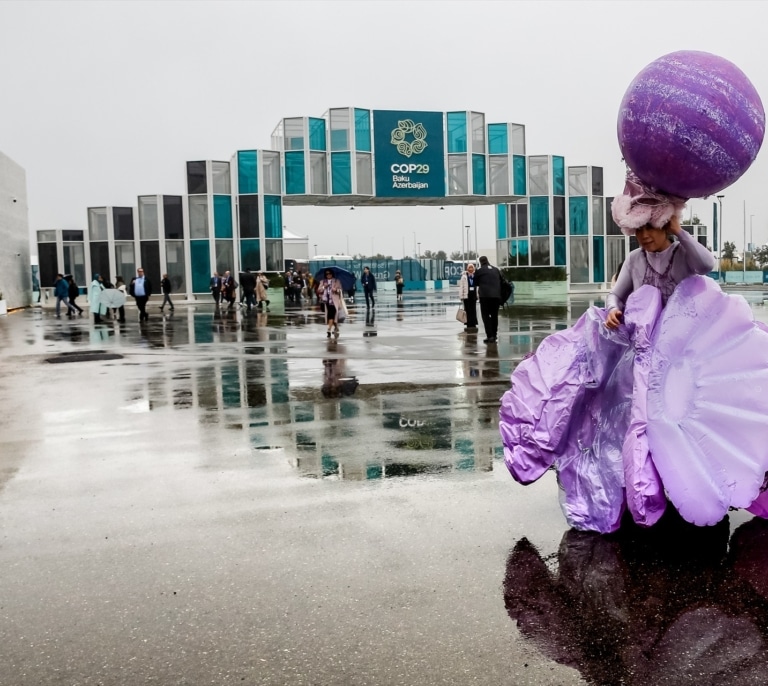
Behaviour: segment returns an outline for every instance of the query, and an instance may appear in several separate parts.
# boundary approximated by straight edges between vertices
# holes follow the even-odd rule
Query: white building
[[[0,291],[9,309],[30,306],[32,299],[32,282],[30,262],[30,249],[26,177],[24,169],[0,151],[0,247]]]

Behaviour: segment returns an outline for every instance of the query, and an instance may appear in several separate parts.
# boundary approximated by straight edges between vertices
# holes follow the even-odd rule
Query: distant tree
[[[448,259],[444,250],[439,250],[434,254],[433,258],[436,259],[443,260]]]
[[[463,253],[460,251],[455,251],[450,254],[450,259],[455,261],[462,260],[463,258]]]
[[[768,245],[764,245],[754,251],[753,258],[761,270],[768,265]]]
[[[693,214],[691,218],[687,219],[685,219],[680,223],[683,225],[699,225],[701,222],[698,216],[699,215]]]
[[[734,243],[726,241],[723,246],[721,258],[727,260],[734,260],[736,247]]]

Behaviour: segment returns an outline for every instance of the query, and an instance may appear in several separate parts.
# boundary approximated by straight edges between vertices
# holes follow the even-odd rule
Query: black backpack
[[[506,303],[514,293],[514,285],[505,279],[505,277],[500,273],[500,285],[501,301],[502,305]]]

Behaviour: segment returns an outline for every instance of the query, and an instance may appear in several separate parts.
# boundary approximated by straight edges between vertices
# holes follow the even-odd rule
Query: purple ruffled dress
[[[606,533],[616,530],[626,509],[637,523],[650,526],[659,519],[670,502],[688,522],[703,526],[716,523],[732,508],[746,508],[759,516],[768,516],[768,494],[764,485],[768,468],[768,330],[753,319],[749,305],[739,296],[726,295],[711,278],[696,275],[684,279],[673,291],[660,282],[641,286],[626,299],[623,324],[615,331],[604,327],[606,311],[593,306],[570,329],[551,335],[541,343],[535,354],[520,362],[512,376],[512,388],[501,398],[500,425],[507,467],[514,478],[525,485],[537,480],[551,467],[557,471],[563,511],[570,526]]]

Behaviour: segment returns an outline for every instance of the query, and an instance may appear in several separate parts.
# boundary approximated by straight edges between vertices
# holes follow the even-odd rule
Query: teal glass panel
[[[253,271],[257,271],[261,268],[260,249],[260,242],[257,240],[240,240],[240,264],[243,269],[250,269]]]
[[[331,150],[344,150],[349,149],[348,134],[350,133],[345,129],[332,129],[330,137],[331,145]]]
[[[286,194],[305,194],[305,188],[304,151],[285,152],[285,172]]]
[[[467,116],[466,112],[447,112],[448,153],[463,153],[467,152]]]
[[[326,150],[326,123],[324,119],[316,118],[309,118],[308,120],[310,149],[323,151]]]
[[[210,259],[210,250],[209,241],[205,240],[190,240],[190,263],[192,278],[192,289],[194,293],[205,293],[209,291],[211,274]]]
[[[508,128],[507,124],[488,124],[488,138],[489,154],[508,154],[509,150],[508,135]]]
[[[264,195],[264,212],[265,234],[266,238],[282,238],[282,202],[280,196],[268,196]]]
[[[593,250],[593,281],[597,283],[606,282],[605,271],[605,263],[604,236],[596,236],[592,238]]]
[[[354,111],[355,121],[355,132],[356,150],[359,151],[371,152],[371,134],[370,111],[356,108]]]
[[[529,243],[528,239],[519,239],[517,242],[518,265],[523,266],[527,266],[529,263]]]
[[[496,212],[497,239],[506,239],[508,236],[508,226],[507,222],[508,212],[508,205],[496,205]]]
[[[366,479],[377,479],[382,478],[383,474],[383,470],[381,465],[367,465],[366,470]]]
[[[519,242],[523,242],[515,239],[509,241],[509,246],[510,266],[517,266],[518,244]]]
[[[565,169],[564,158],[559,156],[552,156],[553,184],[553,195],[565,195]]]
[[[554,266],[566,266],[566,236],[555,236],[554,241]]]
[[[222,400],[224,408],[235,408],[240,407],[240,383],[239,370],[237,364],[228,363],[223,365],[221,369]]]
[[[238,181],[239,193],[246,194],[258,193],[257,172],[257,151],[238,151],[237,155],[238,161]]]
[[[544,236],[549,235],[549,198],[546,196],[530,197],[530,236]]]
[[[332,194],[349,194],[352,192],[351,187],[351,157],[349,152],[333,152],[331,158]]]
[[[478,195],[486,195],[486,160],[484,155],[480,154],[472,154],[473,176],[473,194]]]
[[[569,197],[569,226],[571,235],[588,235],[588,197]]]
[[[513,191],[514,195],[522,196],[527,194],[527,189],[526,158],[522,155],[513,155],[513,178],[514,184]]]
[[[213,197],[214,207],[214,232],[216,238],[233,238],[232,218],[231,201],[230,196],[216,195]]]

